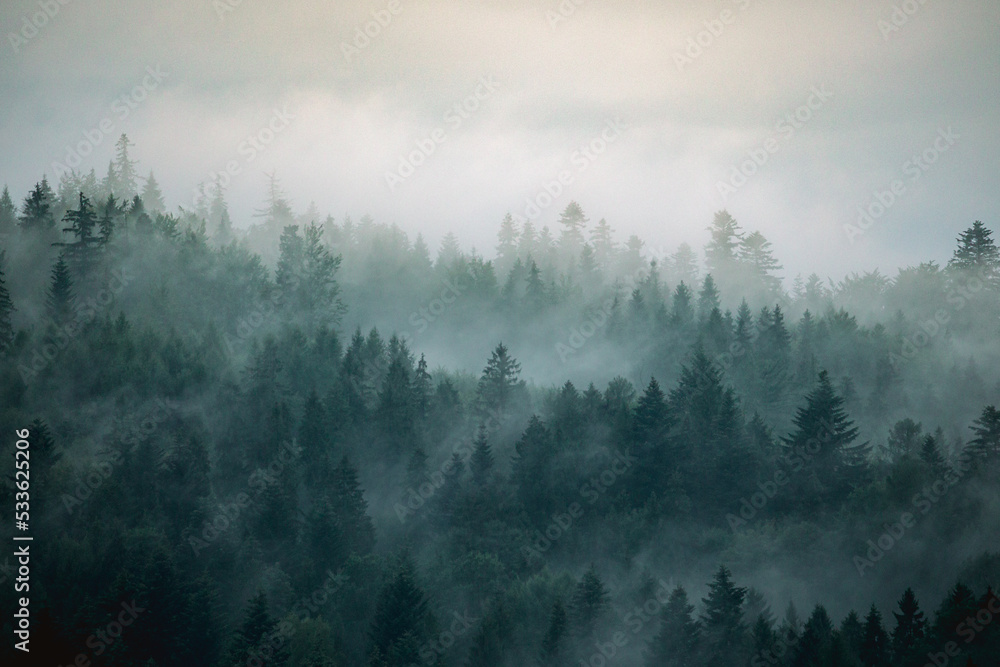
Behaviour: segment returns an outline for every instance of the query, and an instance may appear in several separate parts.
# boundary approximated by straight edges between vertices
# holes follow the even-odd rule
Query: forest
[[[464,249],[451,233],[435,249],[393,224],[293,206],[274,173],[267,177],[253,225],[234,224],[220,183],[204,186],[191,204],[169,207],[153,173],[132,159],[133,144],[122,134],[105,176],[71,170],[0,198],[0,439],[4,464],[0,508],[15,507],[15,434],[26,430],[30,448],[32,663],[37,665],[370,667],[455,666],[893,667],[1000,666],[1000,253],[987,223],[952,219],[957,241],[936,261],[842,276],[787,276],[767,239],[723,210],[703,222],[710,239],[704,249],[650,247],[636,235],[621,240],[608,220],[592,221],[578,202],[562,201],[556,228],[511,215],[486,223],[498,228],[494,249]],[[15,636],[17,558],[7,549],[0,559],[3,636]]]

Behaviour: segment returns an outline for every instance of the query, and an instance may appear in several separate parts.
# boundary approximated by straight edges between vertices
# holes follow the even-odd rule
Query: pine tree
[[[781,281],[774,273],[782,268],[773,255],[770,242],[757,230],[740,240],[737,256],[738,261],[748,270],[752,282],[749,288],[750,293],[760,299],[773,299],[779,296],[781,292]]]
[[[833,494],[843,494],[856,482],[864,463],[868,444],[854,445],[859,430],[843,408],[844,399],[835,393],[826,370],[820,372],[816,388],[806,397],[806,405],[797,409],[793,422],[795,429],[792,434],[782,440],[790,452],[808,452],[813,458],[810,469],[823,490],[812,494],[819,501]]]
[[[971,428],[975,436],[969,443],[969,450],[972,455],[986,459],[992,459],[1000,455],[1000,411],[995,406],[989,405],[984,408],[979,418],[974,421]]]
[[[992,231],[985,227],[982,222],[976,221],[973,226],[961,233],[957,240],[958,244],[953,256],[948,265],[950,269],[970,275],[977,274],[980,279],[995,287],[1000,276],[1000,251],[995,244],[992,238]]]
[[[321,484],[328,479],[330,468],[328,454],[329,442],[325,410],[316,391],[312,389],[308,395],[305,402],[303,416],[298,429],[298,443],[302,451],[302,458],[306,480],[312,484]]]
[[[226,661],[229,665],[245,664],[258,655],[264,645],[268,643],[269,636],[274,630],[276,623],[270,616],[266,597],[264,592],[260,592],[249,601],[244,617],[244,621],[234,634]]]
[[[474,483],[480,487],[487,485],[491,479],[494,460],[488,438],[488,434],[484,423],[479,428],[477,436],[473,446],[473,452],[470,458],[470,467],[472,474]]]
[[[52,208],[55,197],[46,179],[36,184],[24,201],[20,218],[20,226],[24,229],[52,229],[55,224]]]
[[[14,332],[12,322],[12,315],[14,308],[9,292],[7,288],[3,269],[4,255],[3,251],[0,251],[0,358],[9,351],[14,340]]]
[[[562,227],[560,242],[561,251],[568,257],[575,257],[581,251],[584,241],[584,229],[588,221],[582,209],[577,202],[571,201],[561,214],[559,222]]]
[[[648,667],[692,667],[701,641],[701,628],[693,616],[695,609],[688,601],[688,597],[683,587],[677,586],[671,593],[661,615],[659,631],[652,641],[651,652],[647,662]]]
[[[405,556],[400,566],[378,595],[374,616],[369,633],[372,641],[371,653],[381,657],[385,664],[394,667],[404,667],[411,664],[417,664],[423,659],[418,653],[426,638],[429,612],[427,598],[416,583],[412,565]]]
[[[635,426],[636,438],[640,441],[661,438],[669,424],[669,413],[664,393],[655,378],[651,378],[643,394],[637,403],[633,422]]]
[[[518,257],[518,231],[517,226],[512,216],[508,213],[502,220],[498,234],[497,257],[498,269],[502,272],[508,271]]]
[[[705,249],[708,272],[714,275],[728,291],[737,263],[737,252],[742,234],[737,223],[727,211],[723,210],[716,213],[712,223],[709,227],[710,235],[710,240]]]
[[[50,286],[47,295],[46,305],[49,317],[57,323],[65,322],[73,313],[75,306],[75,298],[72,278],[67,264],[62,253],[52,269]]]
[[[824,607],[818,604],[804,626],[802,636],[795,648],[792,667],[810,667],[822,665],[832,649],[833,641],[833,625]]]
[[[535,261],[529,257],[529,264],[528,273],[525,282],[525,301],[527,305],[532,311],[536,312],[542,309],[548,300],[548,292],[544,283],[541,278],[541,272]]]
[[[566,611],[560,598],[555,600],[550,616],[548,628],[543,638],[541,648],[541,662],[546,665],[553,665],[559,659],[563,641],[566,634],[567,622]]]
[[[330,494],[330,498],[336,517],[336,523],[347,552],[366,556],[375,545],[375,532],[373,523],[367,513],[368,505],[357,478],[357,471],[351,464],[348,458],[345,454],[333,472]]]
[[[859,653],[863,667],[889,667],[890,649],[890,642],[883,625],[881,614],[873,604],[865,620],[861,646]]]
[[[701,291],[699,292],[698,305],[698,316],[701,321],[707,320],[712,311],[720,308],[719,292],[711,275],[710,274],[705,277]]]
[[[612,266],[615,250],[615,246],[612,233],[612,229],[605,219],[602,218],[591,231],[590,242],[594,250],[594,257],[598,266],[602,271],[607,272]]]
[[[224,192],[220,179],[216,178],[213,187],[211,200],[208,213],[208,221],[213,231],[213,239],[217,245],[224,246],[231,242],[234,237],[231,220],[224,197]]]
[[[670,260],[671,274],[673,279],[672,282],[684,282],[687,284],[696,284],[699,274],[697,258],[692,248],[687,243],[683,243],[678,246],[677,251],[671,256]]]
[[[912,588],[907,588],[898,604],[900,611],[892,613],[896,620],[896,626],[893,630],[891,636],[892,651],[896,663],[903,667],[918,667],[924,662],[920,655],[927,629],[927,622],[923,613],[920,609]]]
[[[163,195],[152,171],[150,171],[149,175],[146,179],[141,196],[143,202],[146,209],[153,215],[165,212],[165,205]]]
[[[79,204],[77,209],[67,211],[62,220],[69,225],[62,230],[75,235],[75,240],[64,245],[71,248],[77,254],[84,252],[99,242],[99,238],[95,236],[94,232],[99,223],[96,213],[89,199],[81,192],[79,196]]]
[[[683,328],[688,326],[693,321],[694,315],[692,304],[692,295],[691,291],[683,281],[674,290],[672,302],[672,311],[670,317],[670,321],[673,326],[679,328]]]
[[[480,378],[477,389],[477,403],[481,412],[485,415],[497,416],[506,414],[515,399],[517,390],[521,383],[518,378],[521,368],[520,364],[510,355],[506,346],[501,341],[493,351]]]
[[[709,595],[702,601],[705,607],[701,617],[708,657],[706,664],[712,667],[727,667],[741,663],[745,657],[745,627],[742,616],[742,606],[746,592],[746,588],[738,587],[732,582],[730,571],[724,566],[720,566],[712,583],[709,584]]]
[[[946,469],[946,464],[944,459],[940,452],[938,440],[935,436],[928,434],[923,439],[921,447],[920,456],[921,460],[927,465],[936,476],[942,474]]]
[[[12,232],[17,224],[17,212],[8,188],[5,184],[2,194],[0,194],[0,235],[6,235]]]
[[[436,263],[436,267],[440,270],[447,270],[451,269],[454,263],[459,260],[462,254],[456,235],[452,232],[448,232],[443,236]]]
[[[136,162],[129,157],[129,147],[134,145],[123,133],[115,144],[116,154],[114,170],[116,178],[115,195],[126,202],[138,193],[137,186],[138,176],[135,168]]]
[[[609,602],[609,595],[594,566],[592,564],[575,587],[571,600],[571,607],[574,624],[580,636],[589,637],[593,634],[597,622],[607,609]]]

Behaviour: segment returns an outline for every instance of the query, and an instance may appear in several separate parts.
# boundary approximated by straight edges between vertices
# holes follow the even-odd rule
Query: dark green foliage
[[[694,607],[690,604],[685,590],[679,586],[672,591],[661,615],[659,629],[652,642],[650,656],[647,663],[650,667],[686,667],[694,664],[701,640],[700,633],[702,628],[694,618]]]

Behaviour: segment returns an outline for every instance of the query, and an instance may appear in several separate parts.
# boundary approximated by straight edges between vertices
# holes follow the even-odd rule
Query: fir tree
[[[992,459],[1000,455],[1000,411],[995,406],[989,405],[984,408],[979,418],[974,421],[971,428],[975,436],[969,443],[969,450],[972,455],[986,459]]]
[[[412,564],[405,558],[395,573],[379,594],[370,631],[372,645],[371,654],[380,658],[387,665],[398,667],[419,663],[423,659],[418,653],[426,638],[429,612],[427,599],[415,580]]]
[[[470,467],[472,474],[474,483],[481,487],[487,485],[491,479],[494,460],[490,445],[488,439],[487,431],[485,425],[481,424],[479,428],[477,436],[473,446],[473,452],[470,458]]]
[[[705,277],[698,299],[698,318],[703,321],[707,320],[712,311],[720,308],[720,304],[719,293],[711,274]]]
[[[894,659],[901,667],[918,667],[923,664],[923,659],[920,655],[927,629],[927,623],[923,613],[920,609],[912,588],[907,588],[899,602],[899,612],[893,612],[896,622],[896,626],[891,633],[891,642]]]
[[[822,485],[814,497],[821,499],[835,493],[845,493],[857,480],[864,463],[867,443],[854,446],[859,430],[843,408],[843,399],[835,393],[826,370],[820,372],[816,388],[806,397],[806,405],[797,409],[793,422],[795,430],[783,440],[786,448],[792,452],[808,451],[813,458],[810,466],[816,482]]]
[[[480,378],[477,389],[477,402],[480,409],[485,415],[503,415],[510,409],[515,398],[517,390],[521,383],[518,378],[521,368],[520,364],[510,355],[506,346],[501,341],[493,351]]]
[[[577,202],[571,201],[561,214],[559,222],[562,227],[560,239],[560,247],[565,254],[571,257],[576,256],[582,248],[584,241],[584,229],[588,221],[582,209]]]
[[[7,288],[3,269],[4,255],[0,250],[0,356],[5,355],[9,351],[14,339],[14,332],[12,322],[12,315],[14,308],[9,292]]]
[[[5,185],[0,196],[0,235],[6,235],[12,232],[17,223],[17,212],[9,191],[9,188]]]
[[[571,600],[571,606],[574,624],[580,636],[589,637],[593,634],[597,622],[607,609],[609,601],[609,594],[592,564],[575,587]]]
[[[560,599],[555,600],[550,615],[548,627],[542,641],[541,650],[541,662],[546,665],[553,665],[560,657],[563,640],[566,634],[567,624],[567,617],[565,609]]]
[[[859,653],[863,667],[889,667],[890,649],[890,642],[883,625],[881,615],[876,607],[872,605],[864,623],[863,635]]]
[[[694,607],[690,604],[685,590],[678,585],[671,593],[661,615],[659,631],[652,641],[651,651],[647,663],[648,667],[693,667],[701,640],[701,629],[694,617]]]
[[[980,279],[995,286],[1000,275],[1000,251],[995,244],[992,238],[992,231],[985,227],[982,222],[976,221],[973,226],[960,234],[957,240],[958,244],[953,256],[948,265],[950,269],[970,275],[977,274]]]
[[[152,171],[150,171],[149,175],[146,179],[142,190],[141,197],[146,209],[152,214],[162,213],[166,211],[163,195]]]
[[[730,571],[724,566],[720,566],[712,583],[709,584],[709,595],[702,601],[705,607],[701,617],[708,657],[707,664],[713,667],[727,667],[741,663],[745,656],[744,643],[746,629],[742,617],[742,606],[746,592],[745,588],[738,587],[732,582]]]
[[[73,280],[70,274],[69,267],[61,254],[51,272],[51,279],[46,302],[49,317],[57,323],[65,322],[73,313],[75,306],[75,298],[73,286]]]
[[[116,179],[114,191],[115,195],[126,202],[138,193],[137,185],[138,177],[135,168],[136,162],[129,157],[129,147],[134,145],[123,133],[115,144],[116,154],[114,168],[114,172]]]
[[[20,226],[24,229],[51,229],[55,225],[52,208],[55,197],[46,179],[36,184],[24,201],[20,218]]]

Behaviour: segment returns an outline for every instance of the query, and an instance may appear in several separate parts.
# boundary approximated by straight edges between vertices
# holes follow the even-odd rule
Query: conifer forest
[[[479,28],[432,45],[434,7],[394,0],[360,3],[354,12],[305,1],[280,8],[226,0],[190,4],[192,40],[234,40],[209,63],[161,50],[144,20],[170,22],[185,12],[137,2],[136,37],[110,30],[125,21],[111,5],[44,1],[6,7],[1,83],[8,99],[36,99],[31,76],[64,83],[38,114],[0,110],[0,537],[0,662],[5,665],[160,667],[1000,667],[1000,264],[996,118],[971,120],[987,94],[974,77],[949,84],[956,97],[905,115],[921,131],[874,166],[871,156],[886,147],[858,98],[860,87],[901,86],[917,106],[936,93],[910,80],[917,67],[891,50],[983,48],[996,61],[996,7],[964,2],[948,7],[910,0],[862,10],[861,34],[832,34],[790,3],[731,0],[669,9],[674,31],[650,68],[689,83],[669,109],[626,83],[566,44],[617,54],[640,79],[654,42],[637,23],[613,45],[573,41],[618,30],[617,18],[656,12],[571,1],[454,8]],[[791,15],[811,38],[853,40],[879,53],[851,54],[877,73],[789,83],[782,68],[757,78],[771,54],[760,20]],[[582,61],[606,77],[601,93],[565,88],[532,57],[547,58],[537,38],[574,63],[566,74],[583,87]],[[724,128],[689,155],[735,147],[709,169],[699,157],[649,189],[659,158]],[[748,139],[741,119],[771,94],[789,114]],[[79,32],[105,40],[75,61],[58,42]],[[665,143],[645,114],[669,116],[686,131]],[[96,74],[117,48],[136,61],[127,74]],[[814,43],[787,70],[827,67]],[[89,97],[102,76],[117,77],[117,95]],[[214,105],[254,105],[255,115],[216,116]],[[55,139],[28,146],[63,118],[77,119]],[[708,84],[758,90],[745,99],[699,88]],[[639,213],[645,192],[679,207]],[[495,52],[490,19],[514,41]],[[546,140],[574,147],[550,165]],[[515,63],[551,83],[539,92]],[[621,113],[594,112],[606,92]],[[344,153],[326,152],[325,133],[336,135]],[[865,174],[859,200],[845,174]],[[953,18],[968,29],[968,44],[949,30]],[[61,66],[79,74],[73,86],[54,73]],[[422,68],[395,80],[409,56]],[[238,141],[212,143],[231,124]],[[908,133],[903,116],[883,124]]]

